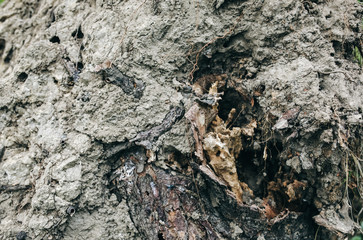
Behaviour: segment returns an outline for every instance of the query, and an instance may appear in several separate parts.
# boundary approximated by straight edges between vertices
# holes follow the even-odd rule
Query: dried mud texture
[[[362,70],[354,58],[353,48],[357,47],[362,54],[362,30],[363,6],[354,0],[271,0],[161,1],[157,0],[129,1],[94,0],[90,1],[56,0],[5,0],[0,6],[0,239],[312,239],[343,238],[354,233],[360,220],[362,183],[359,169],[363,153],[362,129],[363,89]],[[235,129],[241,129],[241,135],[228,140],[234,150],[230,172],[235,172],[243,192],[241,198],[237,197],[235,188],[212,165],[217,155],[205,148],[205,137],[216,132],[210,123],[217,119],[224,123],[227,135]],[[229,118],[232,108],[236,113]],[[208,92],[215,83],[214,92]]]

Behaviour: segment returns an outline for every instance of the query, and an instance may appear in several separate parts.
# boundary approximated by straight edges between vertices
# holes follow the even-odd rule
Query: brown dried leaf
[[[278,215],[277,211],[270,205],[268,200],[266,199],[265,198],[263,204],[264,208],[264,212],[267,219],[270,220],[274,218]]]
[[[207,110],[199,106],[197,105],[199,104],[194,104],[185,115],[186,119],[190,121],[192,126],[193,136],[195,140],[196,146],[196,156],[203,162],[205,162],[205,158],[204,158],[202,141],[204,136],[206,132],[206,130],[212,120],[217,113],[212,109]]]
[[[212,122],[211,126],[212,132],[207,133],[203,141],[203,146],[210,160],[210,164],[213,168],[217,175],[227,182],[229,186],[235,195],[238,202],[242,203],[242,189],[238,179],[237,171],[235,163],[237,157],[242,149],[241,134],[241,129],[239,128],[227,129],[225,124],[223,120],[217,116],[216,117],[215,121]]]
[[[294,201],[302,198],[302,194],[306,187],[306,183],[301,182],[295,179],[294,182],[287,185],[286,188],[285,192],[289,197],[288,202]],[[285,181],[284,183],[284,187],[286,185]]]
[[[251,196],[254,196],[252,189],[250,189],[247,183],[241,182],[240,183],[241,187],[243,190],[243,192],[249,192],[247,193]]]

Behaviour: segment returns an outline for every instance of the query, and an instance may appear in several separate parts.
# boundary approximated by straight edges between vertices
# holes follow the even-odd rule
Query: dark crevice
[[[290,167],[285,165],[285,156],[287,151],[284,141],[286,137],[293,134],[293,129],[288,129],[282,133],[271,133],[269,130],[273,124],[266,121],[265,114],[258,103],[257,98],[251,98],[241,89],[230,87],[224,91],[224,94],[219,103],[219,115],[225,122],[232,108],[236,108],[236,112],[234,116],[230,127],[244,127],[253,121],[257,121],[257,128],[254,129],[253,137],[242,135],[242,144],[243,148],[236,160],[236,166],[239,180],[247,185],[253,192],[253,196],[248,197],[249,193],[245,191],[243,201],[249,202],[257,197],[263,200],[265,206],[270,206],[276,215],[270,215],[271,218],[287,209],[292,212],[305,212],[301,217],[305,219],[303,223],[315,227],[311,214],[317,214],[313,202],[313,194],[314,190],[307,180],[310,173],[303,172],[298,174]],[[265,86],[262,85],[253,91],[255,96],[259,96],[265,91]],[[288,194],[289,189],[296,191],[296,197]],[[291,126],[298,128],[296,122],[290,121]],[[319,139],[318,135],[312,138]],[[230,84],[232,87],[235,83]]]
[[[0,39],[0,57],[1,57],[5,49],[6,43],[5,39]]]
[[[51,22],[55,22],[56,19],[55,16],[53,9],[50,14],[50,16]]]
[[[236,115],[234,120],[233,121],[233,126],[243,126],[241,125],[247,122],[246,115],[247,111],[246,107],[246,103],[243,97],[239,92],[232,88],[228,88],[224,93],[224,95],[222,99],[219,104],[219,117],[220,117],[225,121],[226,121],[230,112],[232,108],[236,108]]]
[[[5,63],[9,63],[11,60],[13,56],[13,48],[11,48],[6,56],[4,60]]]
[[[210,53],[201,54],[198,60],[198,64],[197,71],[195,71],[193,75],[193,79],[195,80],[202,77],[206,75],[219,75],[229,73],[229,77],[245,78],[248,73],[245,66],[254,64],[252,58],[251,59],[252,53],[251,48],[245,49],[242,47],[238,47],[237,49],[231,48],[227,50],[223,45],[224,44],[228,46],[231,44],[232,46],[236,46],[236,44],[229,43],[232,41],[228,41],[224,40],[217,41],[216,45],[220,45],[220,47],[215,47],[219,50],[212,54]],[[208,52],[207,48],[204,52]]]
[[[338,67],[341,67],[342,66],[342,62],[338,60],[336,60],[335,63]]]
[[[218,112],[219,110],[219,116],[225,121],[227,120],[230,112],[233,107],[236,111],[232,121],[228,127],[241,127],[244,125],[250,123],[254,119],[258,121],[263,118],[262,114],[261,109],[257,101],[253,100],[255,99],[242,91],[238,91],[234,88],[230,87],[225,91],[222,99],[219,103]],[[262,86],[258,89],[255,90],[260,92],[261,95],[264,90],[264,86]],[[252,101],[254,105],[251,104]]]
[[[356,46],[361,53],[362,51],[361,47],[360,49],[361,44],[360,43],[360,39],[356,39],[353,41],[344,41],[343,43],[339,41],[334,40],[332,41],[332,45],[335,51],[335,52],[334,56],[346,58],[344,59],[353,59],[354,57],[353,50]],[[340,64],[336,62],[336,63],[338,66],[342,64]]]
[[[165,153],[169,154],[168,155],[168,159],[167,162],[174,170],[179,172],[181,170],[187,171],[187,170],[189,166],[189,160],[188,156],[182,153],[173,147],[169,147],[164,149]]]
[[[81,72],[82,71],[84,66],[82,62],[77,62],[76,66],[79,71]]]
[[[239,179],[243,182],[247,183],[249,187],[253,190],[255,196],[262,198],[267,196],[267,186],[268,182],[272,181],[278,178],[278,174],[281,163],[279,157],[280,152],[283,150],[281,142],[270,142],[256,150],[253,149],[253,144],[248,144],[252,141],[244,138],[245,145],[245,149],[240,153],[238,158],[236,162]],[[264,155],[265,145],[266,147],[268,156],[266,160],[264,160]]]
[[[162,233],[158,233],[158,239],[160,240],[164,240],[163,234]]]
[[[60,41],[60,40],[58,36],[53,36],[49,41],[53,43],[58,43],[59,45]]]
[[[219,8],[217,9],[220,10],[227,9],[231,7],[231,5],[239,6],[243,5],[241,4],[247,1],[245,0],[224,0],[226,1],[222,1],[222,2],[219,6],[215,6]]]
[[[85,36],[84,35],[81,29],[81,26],[80,26],[74,31],[73,31],[71,35],[73,36],[71,37],[76,37],[77,39],[81,39]]]
[[[20,82],[26,82],[24,81],[28,78],[28,74],[24,72],[23,72],[19,74],[17,80]]]

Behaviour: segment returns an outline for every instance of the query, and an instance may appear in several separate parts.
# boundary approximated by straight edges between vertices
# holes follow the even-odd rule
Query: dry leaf
[[[264,199],[263,205],[264,207],[264,212],[267,219],[270,220],[274,218],[278,215],[277,211],[273,208],[269,202],[269,200],[268,199]]]
[[[211,121],[217,113],[212,109],[207,110],[199,106],[197,105],[199,104],[194,104],[185,115],[186,119],[190,121],[192,126],[193,136],[195,140],[196,146],[196,156],[203,162],[205,162],[205,158],[204,158],[202,141],[204,136],[206,132],[206,130]]]
[[[306,183],[301,182],[295,179],[293,183],[291,183],[286,186],[286,183],[282,184],[287,188],[285,191],[285,192],[289,197],[288,202],[294,201],[302,198],[302,194],[306,187]]]
[[[240,183],[238,179],[237,170],[235,162],[239,154],[242,149],[241,134],[241,129],[239,128],[227,129],[225,124],[223,120],[217,116],[216,117],[215,121],[212,122],[211,126],[212,132],[207,133],[203,141],[203,146],[210,160],[210,164],[213,168],[217,175],[227,182],[232,191],[235,195],[238,202],[242,203],[242,189]]]
[[[257,128],[257,121],[254,119],[252,119],[250,123],[246,126],[242,127],[242,133],[243,135],[252,137],[254,134],[254,129]]]

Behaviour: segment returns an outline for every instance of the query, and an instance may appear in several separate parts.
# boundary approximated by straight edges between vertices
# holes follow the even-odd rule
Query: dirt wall
[[[0,239],[306,239],[349,236],[357,231],[362,207],[361,192],[362,137],[363,75],[354,51],[363,53],[362,36],[363,5],[354,0],[294,0],[216,0],[212,1],[108,0],[77,1],[71,0],[4,1],[0,8]]]

